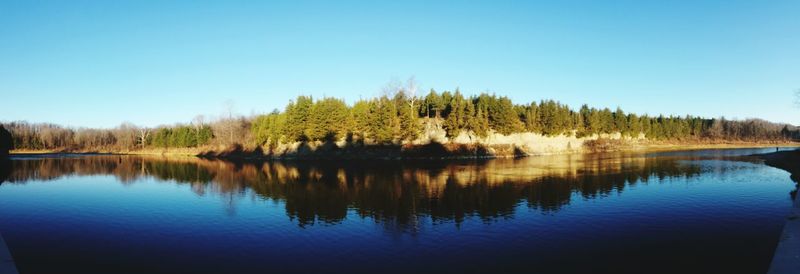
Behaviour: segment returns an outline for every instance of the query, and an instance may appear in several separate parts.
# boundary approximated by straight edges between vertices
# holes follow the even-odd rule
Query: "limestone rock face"
[[[447,146],[452,150],[454,146],[467,149],[466,155],[478,156],[493,155],[499,157],[580,153],[585,152],[593,152],[592,148],[587,149],[587,144],[591,147],[598,140],[613,140],[633,144],[646,139],[642,133],[635,137],[625,136],[619,133],[605,134],[596,134],[589,136],[577,137],[575,132],[553,136],[548,136],[537,133],[528,132],[505,135],[491,131],[485,136],[481,136],[469,131],[462,131],[456,136],[448,137],[440,119],[425,119],[421,124],[420,134],[414,141],[402,141],[398,140],[393,144],[384,144],[377,147],[382,149],[369,149],[376,144],[368,138],[358,143],[349,143],[345,138],[332,143],[324,143],[319,141],[280,143],[270,151],[276,157],[295,157],[312,156],[316,153],[326,156],[360,156],[347,154],[360,154],[365,158],[393,157],[402,154],[400,147],[416,147],[425,150],[427,145],[436,144]],[[477,147],[484,151],[470,150]],[[397,151],[389,151],[393,145]],[[345,151],[339,151],[342,149],[350,149]],[[433,149],[430,145],[427,149]],[[421,153],[431,153],[431,151]]]
[[[13,147],[13,141],[11,133],[7,130],[1,125],[0,126],[0,157],[4,158],[9,156],[9,152]]]
[[[441,124],[441,121],[434,120],[424,121],[422,131],[417,139],[410,143],[417,145],[422,145],[432,143],[446,143],[449,141],[447,137],[447,133]]]

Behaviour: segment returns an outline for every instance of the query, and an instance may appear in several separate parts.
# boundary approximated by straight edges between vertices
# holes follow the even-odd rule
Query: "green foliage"
[[[607,108],[605,108],[599,112],[600,130],[601,133],[611,133],[615,132],[613,113]]]
[[[251,131],[254,141],[258,145],[269,145],[270,147],[274,147],[281,141],[281,137],[283,134],[287,115],[274,111],[267,115],[261,115],[255,118],[255,119],[251,125]]]
[[[553,136],[561,134],[574,129],[573,124],[574,123],[571,111],[566,105],[563,105],[552,100],[542,101],[539,106],[539,118],[541,125],[541,131],[543,135]]]
[[[541,130],[541,126],[539,118],[538,107],[534,102],[528,105],[523,107],[519,105],[517,111],[519,116],[521,120],[524,124],[526,131],[539,133]]]
[[[304,141],[308,140],[308,136],[306,134],[306,130],[309,124],[311,108],[313,107],[313,99],[308,96],[298,96],[295,102],[291,102],[287,105],[285,113],[286,117],[286,123],[284,129],[284,134],[288,140],[293,140]]]
[[[627,117],[620,107],[619,109],[619,106],[613,114],[613,120],[614,118],[613,127],[613,131],[615,132],[619,132],[625,134],[629,134],[628,128],[629,128],[628,124],[628,120]]]
[[[465,126],[465,130],[470,131],[477,132],[480,126],[480,122],[476,112],[475,106],[472,102],[472,97],[465,102],[466,106],[465,113],[466,117]]]
[[[509,134],[523,131],[524,126],[514,109],[514,106],[510,99],[506,97],[500,97],[490,96],[486,94],[481,94],[477,100],[477,107],[482,113],[485,113],[488,119],[488,126],[499,133],[504,134]]]
[[[425,109],[425,113],[427,117],[441,117],[441,112],[445,109],[447,102],[441,96],[437,94],[435,90],[431,89],[429,93],[424,100]]]
[[[393,143],[396,136],[398,136],[400,131],[400,122],[397,116],[397,109],[395,104],[385,96],[371,102],[370,107],[369,131],[374,139],[374,141],[380,144],[386,144]]]
[[[449,110],[448,115],[445,121],[444,126],[448,136],[456,136],[463,130],[467,130],[470,126],[472,118],[467,106],[472,104],[471,102],[467,101],[459,91],[456,91],[455,93],[451,98],[447,108]]]
[[[483,108],[479,108],[475,107],[477,108],[476,113],[474,117],[474,123],[470,129],[476,134],[481,137],[487,137],[490,129],[489,124],[489,119],[487,110]]]
[[[203,125],[195,128],[197,136],[197,145],[200,146],[209,144],[213,138],[213,132],[211,127],[207,125]]]
[[[195,147],[207,144],[211,138],[211,128],[205,125],[197,127],[182,125],[181,126],[169,127],[162,127],[157,129],[147,140],[147,145],[162,148],[182,148]]]
[[[413,140],[418,137],[420,130],[420,125],[418,118],[417,112],[411,104],[410,98],[406,98],[403,93],[397,93],[394,99],[395,107],[397,110],[397,114],[399,125],[399,137],[403,140]]]
[[[311,140],[315,141],[319,140],[334,141],[345,136],[349,130],[349,126],[350,119],[349,110],[346,104],[343,100],[332,98],[325,98],[314,103],[309,112],[307,124],[305,130],[305,136]]]
[[[635,114],[629,114],[626,120],[627,120],[628,126],[628,134],[633,137],[638,137],[638,136],[643,130],[642,124],[640,118]]]
[[[350,111],[351,113],[351,121],[353,134],[354,138],[358,141],[362,141],[369,136],[371,129],[371,102],[363,100],[358,100],[353,106]]]

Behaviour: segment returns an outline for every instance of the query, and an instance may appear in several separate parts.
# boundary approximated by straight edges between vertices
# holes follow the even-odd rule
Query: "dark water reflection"
[[[587,199],[622,192],[626,185],[649,182],[650,178],[689,177],[700,174],[700,166],[683,164],[673,159],[630,157],[622,155],[601,155],[579,156],[572,155],[522,159],[451,162],[432,161],[416,162],[350,162],[346,163],[316,162],[234,162],[207,159],[124,156],[106,156],[47,158],[34,158],[10,162],[11,173],[7,181],[13,184],[40,181],[58,180],[65,176],[113,175],[121,184],[133,184],[147,177],[188,185],[198,195],[243,195],[250,189],[260,198],[284,201],[287,215],[301,226],[310,225],[316,222],[337,223],[346,218],[348,209],[353,208],[361,216],[404,226],[420,215],[430,216],[434,220],[454,220],[457,224],[467,216],[478,216],[486,221],[511,216],[519,201],[524,201],[530,207],[547,212],[555,212],[569,203],[574,192]]]
[[[236,162],[206,159],[123,156],[19,157],[0,164],[0,227],[23,273],[196,272],[395,272],[539,272],[543,273],[608,272],[702,272],[722,269],[735,273],[756,273],[765,271],[783,222],[792,185],[785,172],[757,164],[719,160],[719,152],[702,153],[570,155],[482,161]],[[115,181],[124,188],[109,189],[108,181]]]

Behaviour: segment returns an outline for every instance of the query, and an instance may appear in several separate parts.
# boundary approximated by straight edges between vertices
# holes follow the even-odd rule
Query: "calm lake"
[[[5,239],[21,273],[475,273],[766,273],[791,203],[790,193],[795,187],[787,172],[752,161],[728,161],[733,156],[775,151],[771,148],[657,153],[628,153],[556,156],[470,161],[232,162],[204,159],[124,156],[19,156],[0,163],[0,233]]]

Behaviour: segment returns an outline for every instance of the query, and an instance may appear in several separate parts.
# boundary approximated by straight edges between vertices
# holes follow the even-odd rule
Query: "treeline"
[[[300,96],[288,104],[283,111],[276,110],[268,114],[251,117],[234,116],[229,112],[227,116],[208,123],[200,116],[190,123],[152,128],[140,127],[127,123],[111,129],[70,128],[52,124],[35,124],[24,122],[12,122],[3,125],[13,134],[14,148],[34,150],[90,150],[94,149],[121,150],[139,149],[148,147],[167,148],[200,147],[213,144],[226,145],[235,144],[275,146],[279,144],[300,141],[344,141],[366,144],[397,144],[417,139],[426,127],[442,127],[450,138],[466,132],[483,138],[493,132],[504,134],[531,132],[549,136],[566,135],[581,137],[599,134],[620,133],[624,136],[638,137],[642,135],[651,140],[719,140],[756,141],[797,139],[799,130],[793,126],[773,123],[758,119],[736,120],[710,119],[693,116],[652,116],[627,113],[621,109],[595,108],[584,105],[577,110],[553,100],[516,104],[506,97],[487,94],[466,97],[458,91],[438,93],[432,89],[426,96],[415,96],[414,88],[402,87],[375,98],[359,100],[350,106],[341,99],[327,97],[316,100],[309,96]]]
[[[158,147],[195,147],[205,145],[211,141],[213,134],[210,126],[206,125],[201,125],[197,126],[187,126],[165,127],[160,128],[150,137],[146,139],[146,143]]]
[[[19,121],[2,125],[12,133],[13,149],[36,150],[52,150],[56,149],[69,150],[129,150],[147,147],[193,147],[202,146],[210,143],[213,137],[212,127],[207,124],[163,126],[154,129],[141,127],[126,123],[112,129],[72,128],[64,127],[59,125],[42,123],[41,124]]]
[[[485,94],[466,97],[458,91],[438,93],[433,90],[425,97],[408,96],[402,90],[393,96],[386,95],[371,99],[359,100],[349,107],[342,99],[330,98],[315,100],[307,96],[301,96],[289,103],[284,112],[276,110],[269,114],[256,117],[252,123],[252,133],[256,144],[273,146],[279,143],[302,141],[346,140],[382,144],[414,140],[419,135],[426,124],[439,124],[445,129],[450,138],[465,132],[484,137],[493,132],[504,134],[531,132],[552,136],[566,134],[580,137],[596,134],[620,133],[624,136],[638,137],[642,133],[647,139],[660,140],[700,140],[705,139],[746,141],[783,140],[797,136],[797,129],[791,126],[755,119],[740,120],[710,119],[692,116],[652,116],[627,113],[619,108],[613,111],[607,108],[599,109],[584,105],[577,110],[553,100],[545,100],[522,105],[513,103],[508,97]]]

